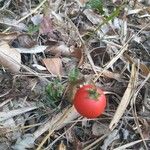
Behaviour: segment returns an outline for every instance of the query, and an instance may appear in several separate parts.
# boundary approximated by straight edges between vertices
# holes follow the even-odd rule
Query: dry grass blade
[[[131,142],[126,144],[114,149],[115,150],[125,150],[125,149],[134,145],[141,142],[143,140],[136,140],[138,141]]]
[[[111,121],[110,126],[109,124],[109,128],[112,130],[115,126],[116,128],[117,124],[125,111],[133,95],[134,83],[135,85],[134,81],[136,73],[136,68],[134,63],[132,66],[132,67],[130,80],[127,88],[118,107],[112,120]]]

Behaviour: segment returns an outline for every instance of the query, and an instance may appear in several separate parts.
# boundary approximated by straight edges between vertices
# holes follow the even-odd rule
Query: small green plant
[[[90,0],[86,3],[86,7],[89,8],[93,9],[97,11],[101,14],[103,14],[104,13],[103,8],[103,0]]]
[[[76,83],[79,77],[79,72],[78,68],[74,68],[69,72],[68,79],[69,77],[69,82],[72,83]]]
[[[31,34],[33,34],[39,31],[39,25],[29,25],[28,29],[28,33]]]
[[[46,105],[51,106],[56,108],[57,106],[57,104],[60,100],[63,93],[64,86],[62,84],[59,79],[55,79],[54,81],[49,84],[45,87],[46,98],[45,103]]]

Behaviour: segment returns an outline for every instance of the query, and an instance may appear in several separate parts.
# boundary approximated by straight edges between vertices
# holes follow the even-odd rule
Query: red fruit
[[[84,86],[78,89],[75,95],[73,103],[77,111],[83,116],[89,118],[95,118],[102,114],[104,112],[106,105],[106,97],[102,89],[96,87],[93,85],[84,85]]]

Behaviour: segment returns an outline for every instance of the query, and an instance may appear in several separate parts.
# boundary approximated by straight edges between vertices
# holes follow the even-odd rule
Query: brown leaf
[[[18,32],[11,32],[9,33],[0,33],[0,40],[6,41],[10,41],[15,39],[15,37],[16,39],[19,34]]]
[[[149,67],[144,64],[145,63],[140,63],[140,67],[141,73],[145,76],[147,76],[150,72],[150,71]],[[124,57],[129,61],[130,64],[136,63],[135,64],[138,68],[138,64],[139,65],[137,60],[132,58],[126,53],[124,53]]]
[[[55,55],[60,54],[64,56],[70,56],[71,52],[70,53],[70,49],[67,45],[63,44],[60,44],[62,45],[54,45],[56,46],[49,47],[44,51],[49,52],[50,52],[50,53]]]
[[[148,76],[149,72],[150,74],[150,70],[144,63],[140,63],[140,67],[141,71],[144,76]]]
[[[58,35],[61,34],[57,31],[53,29],[52,19],[48,16],[44,16],[40,24],[39,33],[43,35],[46,35],[48,39],[53,41],[54,39],[54,41],[57,40],[61,40],[61,37]]]
[[[50,17],[48,16],[44,16],[40,24],[40,26],[39,33],[44,35],[48,35],[47,34],[52,32],[53,30],[52,21]]]
[[[62,69],[63,71],[62,66],[62,62],[60,58],[48,58],[46,59],[47,58],[43,59],[43,61],[47,69],[50,73],[55,75],[60,76],[64,73],[63,72]]]
[[[5,42],[1,42],[0,45],[0,64],[7,68],[11,71],[17,73],[15,72],[19,72],[20,69],[21,57],[20,53],[15,49],[14,48],[10,48],[8,44]]]
[[[78,67],[79,67],[83,64],[84,60],[83,49],[83,47],[78,48],[80,47],[76,48],[74,48],[74,50],[71,54],[71,56],[75,57],[79,60]]]
[[[36,42],[27,34],[23,34],[19,35],[17,39],[18,41],[19,46],[17,47],[30,48],[32,47],[35,46]]]
[[[108,132],[109,130],[108,124],[106,122],[106,124],[95,122],[92,127],[92,134],[96,136],[100,136]]]
[[[58,147],[58,150],[66,150],[67,149],[66,146],[62,140]]]

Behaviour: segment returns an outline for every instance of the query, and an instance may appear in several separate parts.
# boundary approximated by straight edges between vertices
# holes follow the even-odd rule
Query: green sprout
[[[103,1],[101,0],[90,0],[86,3],[86,7],[89,8],[93,9],[97,11],[101,14],[103,14],[104,13],[103,8]]]
[[[68,78],[69,76],[69,82],[72,83],[76,83],[79,77],[79,72],[78,68],[73,68],[69,73]]]
[[[46,99],[46,101],[45,101],[48,106],[58,107],[57,106],[57,104],[60,100],[63,93],[64,87],[60,81],[59,79],[55,79],[54,81],[49,84],[45,87]]]
[[[38,25],[29,25],[28,29],[28,33],[31,34],[33,34],[39,31],[39,27],[41,26]]]

